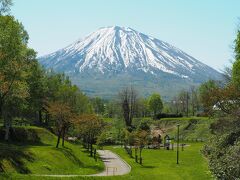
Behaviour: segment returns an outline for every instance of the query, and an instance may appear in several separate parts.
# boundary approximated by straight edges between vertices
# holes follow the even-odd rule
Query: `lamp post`
[[[180,124],[177,124],[177,164],[179,164],[179,128]]]

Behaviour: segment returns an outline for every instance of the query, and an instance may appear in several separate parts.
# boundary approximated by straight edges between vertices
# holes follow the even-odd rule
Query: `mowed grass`
[[[153,180],[165,179],[167,180],[171,179],[178,180],[202,180],[213,179],[209,170],[208,169],[207,161],[202,155],[200,151],[202,147],[203,143],[192,143],[182,151],[180,150],[180,154],[179,165],[176,164],[176,150],[166,150],[162,149],[158,150],[143,149],[143,165],[135,163],[134,159],[127,154],[124,149],[120,148],[109,147],[107,148],[118,154],[127,162],[131,165],[132,169],[131,173],[122,177],[116,178],[111,179],[122,179]]]
[[[71,179],[101,180],[123,180],[121,179],[128,180],[171,180],[169,179],[178,180],[207,180],[214,179],[208,169],[207,161],[202,155],[200,151],[202,147],[203,143],[192,143],[182,151],[180,150],[180,158],[178,166],[176,163],[176,148],[174,151],[170,150],[166,150],[162,149],[158,150],[143,149],[143,165],[135,163],[134,159],[130,157],[123,148],[114,146],[110,146],[105,148],[111,150],[116,153],[124,159],[131,167],[131,171],[129,174],[121,176],[96,177],[72,177]]]
[[[61,175],[68,174],[92,174],[103,171],[104,167],[102,161],[96,161],[91,157],[89,157],[89,153],[79,145],[69,143],[65,141],[65,147],[55,148],[57,137],[45,129],[41,128],[33,127],[26,127],[24,128],[33,130],[37,133],[41,143],[33,144],[25,144],[15,143],[7,144],[3,142],[0,142],[0,168],[7,173],[0,173],[0,180],[2,176],[3,177],[13,178],[14,177],[20,177],[24,179],[28,179],[28,176],[23,176],[20,174],[63,174]]]

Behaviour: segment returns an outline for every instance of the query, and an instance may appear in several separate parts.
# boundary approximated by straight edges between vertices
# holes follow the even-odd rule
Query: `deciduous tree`
[[[137,103],[138,99],[137,98],[137,94],[136,90],[132,87],[128,88],[126,88],[122,90],[119,94],[120,103],[122,110],[124,120],[128,130],[131,131],[132,129],[132,120],[137,111]]]
[[[163,106],[162,100],[160,94],[155,93],[151,95],[149,99],[149,108],[152,112],[153,113],[153,117],[155,118],[157,114],[162,112]]]
[[[32,50],[27,47],[28,38],[28,34],[24,29],[21,23],[17,21],[11,16],[0,16],[0,107],[4,121],[5,131],[5,139],[8,140],[9,136],[9,130],[12,125],[12,113],[14,112],[12,108],[21,105],[20,101],[24,101],[29,95],[29,90],[28,85],[26,81],[26,76],[28,76],[28,62],[36,58],[36,53]]]
[[[93,114],[84,114],[82,115],[77,117],[76,124],[77,129],[78,133],[83,139],[85,143],[87,143],[88,150],[90,147],[90,156],[94,155],[93,154],[93,145],[96,141],[97,140],[97,136],[100,135],[105,125],[105,124],[102,119],[97,116]]]
[[[62,138],[62,146],[64,146],[64,141],[66,132],[72,122],[74,122],[75,117],[71,110],[71,108],[65,103],[56,101],[49,103],[49,105],[48,110],[51,116],[54,121],[55,126],[58,138],[57,141],[56,147],[58,148],[60,142],[61,136]]]

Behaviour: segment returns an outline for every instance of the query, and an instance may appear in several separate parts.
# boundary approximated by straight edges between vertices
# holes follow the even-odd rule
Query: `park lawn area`
[[[185,147],[184,151],[180,151],[180,163],[178,166],[176,163],[176,147],[174,151],[170,150],[166,150],[162,149],[158,150],[143,149],[143,166],[136,163],[133,158],[130,158],[123,148],[107,147],[109,149],[121,156],[124,160],[130,164],[132,168],[131,172],[129,174],[118,178],[121,179],[135,179],[139,180],[144,179],[156,180],[160,179],[162,180],[166,179],[167,180],[171,179],[178,180],[202,180],[213,179],[210,172],[208,168],[207,160],[203,157],[200,151],[203,145],[202,143],[191,143],[189,147]],[[113,179],[118,179],[116,177]]]
[[[89,153],[84,150],[80,145],[65,142],[65,147],[55,148],[57,137],[46,129],[35,127],[24,127],[26,131],[30,130],[36,133],[40,139],[40,143],[34,144],[29,144],[27,143],[23,144],[13,143],[7,144],[3,142],[0,142],[0,168],[4,170],[7,174],[0,173],[0,177],[6,177],[10,178],[17,177],[27,179],[30,177],[27,175],[21,175],[24,174],[84,174],[92,174],[103,171],[104,167],[102,161],[95,162],[94,158],[89,157]]]

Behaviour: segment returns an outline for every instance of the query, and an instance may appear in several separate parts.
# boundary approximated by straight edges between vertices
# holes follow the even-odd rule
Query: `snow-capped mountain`
[[[91,76],[95,77],[113,77],[125,74],[136,76],[137,75],[146,78],[165,78],[169,79],[174,78],[188,80],[194,82],[201,82],[211,78],[212,79],[220,79],[220,73],[177,48],[167,43],[129,28],[115,26],[111,27],[102,28],[92,33],[83,39],[73,43],[62,49],[48,55],[39,58],[39,61],[47,68],[51,68],[57,71],[64,72],[77,81],[76,76],[82,78]]]

